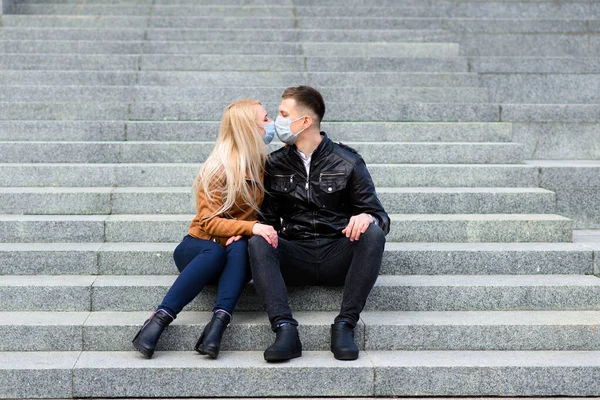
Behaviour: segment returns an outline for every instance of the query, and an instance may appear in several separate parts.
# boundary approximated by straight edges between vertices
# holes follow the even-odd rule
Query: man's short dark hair
[[[314,114],[318,119],[318,125],[320,125],[325,113],[325,104],[322,96],[319,91],[309,86],[299,86],[295,87],[290,87],[285,90],[282,95],[282,99],[293,98],[298,106],[307,108],[314,113]]]

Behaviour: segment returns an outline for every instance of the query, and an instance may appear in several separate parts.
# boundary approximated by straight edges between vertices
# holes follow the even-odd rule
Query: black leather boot
[[[331,350],[333,353],[335,358],[339,360],[357,360],[359,353],[359,351],[354,341],[354,329],[351,325],[343,323],[335,323],[331,325]]]
[[[300,341],[298,331],[296,326],[288,322],[287,324],[279,326],[275,329],[276,337],[275,341],[264,353],[265,360],[270,362],[283,361],[302,356],[302,345]]]
[[[195,349],[198,353],[209,356],[212,358],[216,359],[219,353],[221,340],[224,332],[231,320],[231,317],[229,313],[219,311],[214,313],[210,322],[206,326],[197,343],[196,344]]]
[[[132,341],[134,347],[146,357],[151,358],[152,357],[157,343],[163,331],[173,320],[173,319],[168,313],[163,310],[156,310],[145,322]]]

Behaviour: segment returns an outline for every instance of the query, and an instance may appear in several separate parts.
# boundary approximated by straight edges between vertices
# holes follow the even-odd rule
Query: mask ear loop
[[[294,136],[298,136],[301,133],[306,129],[309,127],[305,128],[294,134]],[[303,118],[306,118],[306,116],[302,116],[304,117],[297,118],[296,120],[292,121],[292,123],[297,121]],[[291,130],[290,131],[291,133]]]

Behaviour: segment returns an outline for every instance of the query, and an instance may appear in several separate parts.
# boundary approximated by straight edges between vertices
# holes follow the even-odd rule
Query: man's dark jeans
[[[362,310],[379,274],[385,243],[385,235],[380,227],[372,224],[358,241],[352,242],[345,237],[338,239],[316,239],[292,241],[279,238],[279,247],[275,249],[259,236],[252,237],[248,244],[250,263],[255,287],[267,311],[273,331],[281,322],[288,322],[297,325],[297,321],[293,317],[289,305],[286,286],[344,286],[343,297],[340,314],[336,317],[335,322],[345,321],[353,326],[357,324]]]

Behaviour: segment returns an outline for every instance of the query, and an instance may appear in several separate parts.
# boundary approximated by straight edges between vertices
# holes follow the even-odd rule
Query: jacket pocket
[[[321,208],[340,208],[344,206],[346,201],[346,195],[345,191],[347,184],[346,172],[325,172],[320,174],[319,179],[319,188],[318,199]]]
[[[275,192],[285,193],[289,193],[296,187],[297,183],[294,178],[296,176],[293,174],[289,175],[275,175],[271,176],[271,180],[270,189]]]

